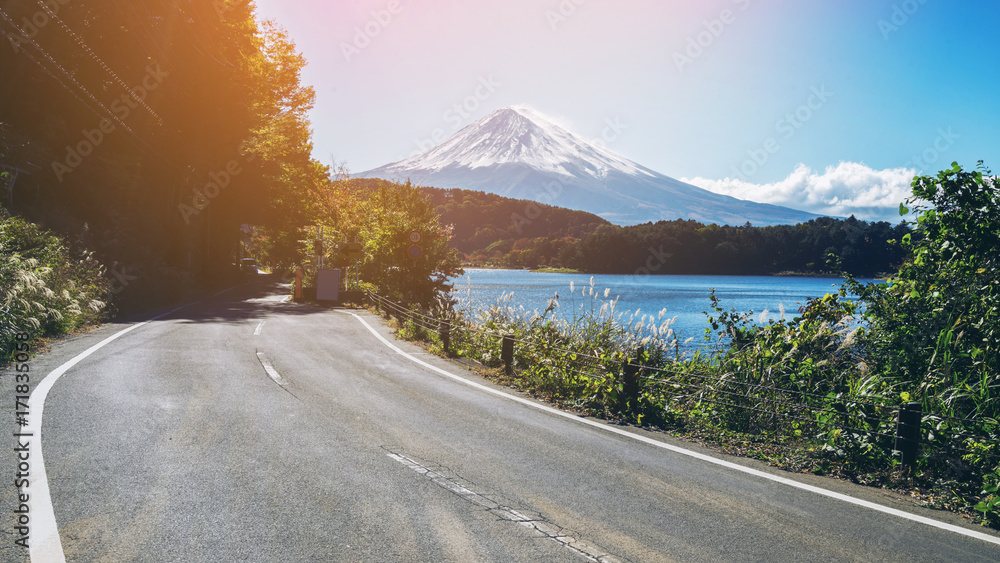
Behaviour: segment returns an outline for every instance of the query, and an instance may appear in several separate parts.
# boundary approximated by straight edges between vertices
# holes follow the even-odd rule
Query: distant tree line
[[[895,242],[911,231],[903,222],[895,226],[887,222],[867,222],[851,217],[846,219],[822,218],[799,224],[762,227],[708,225],[690,220],[678,220],[619,227],[593,214],[468,190],[420,188],[441,216],[442,224],[451,227],[451,245],[465,255],[466,265],[518,268],[561,267],[592,273],[625,274],[724,274],[766,275],[787,272],[814,274],[832,273],[838,267],[829,263],[829,255],[834,255],[844,270],[856,276],[874,276],[894,270],[906,258],[906,251]]]
[[[819,218],[802,224],[759,227],[706,225],[690,220],[665,221],[622,228],[603,228],[561,250],[557,258],[562,266],[593,273],[644,274],[725,274],[765,275],[786,272],[816,274],[835,271],[838,267],[828,263],[828,256],[834,255],[844,270],[858,276],[873,276],[892,271],[905,259],[906,251],[895,243],[911,230],[904,224],[893,226],[887,222],[864,222],[851,217],[847,219]]]

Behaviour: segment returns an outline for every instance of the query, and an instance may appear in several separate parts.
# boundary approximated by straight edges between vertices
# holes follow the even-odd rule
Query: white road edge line
[[[179,307],[124,329],[114,334],[86,350],[48,374],[36,387],[30,395],[28,403],[30,416],[28,422],[22,433],[31,437],[28,450],[31,463],[31,475],[29,479],[30,495],[28,503],[32,525],[28,543],[30,560],[35,563],[65,563],[65,556],[62,547],[49,489],[42,451],[42,419],[45,399],[57,380],[77,364],[108,344],[130,332],[185,308],[203,302],[197,301]],[[211,299],[240,286],[234,286],[205,298]]]
[[[770,474],[710,456],[659,441],[587,419],[515,396],[469,380],[427,363],[409,354],[396,346],[376,331],[373,327],[357,314],[349,312],[386,346],[399,354],[416,363],[444,376],[477,389],[505,398],[548,413],[666,450],[788,486],[876,511],[990,543],[1000,545],[1000,538],[899,510],[779,476]]]

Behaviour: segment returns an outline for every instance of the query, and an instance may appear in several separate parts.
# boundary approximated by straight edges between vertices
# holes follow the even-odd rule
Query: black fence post
[[[503,336],[501,351],[501,359],[504,365],[504,370],[507,375],[513,375],[513,360],[514,340],[514,336],[509,334]]]
[[[894,449],[901,453],[901,463],[905,468],[913,469],[916,461],[920,438],[920,426],[922,415],[922,408],[919,402],[910,402],[901,406],[898,413]]]
[[[445,320],[439,320],[439,335],[442,345],[444,351],[446,355],[450,354],[450,324]]]
[[[645,351],[643,346],[640,346],[634,360],[626,359],[623,369],[623,382],[622,395],[619,400],[621,410],[634,409],[637,405],[639,394],[639,375],[640,367],[635,364],[640,364]]]

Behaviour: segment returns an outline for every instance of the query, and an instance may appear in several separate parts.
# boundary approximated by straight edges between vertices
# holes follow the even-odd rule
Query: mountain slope
[[[493,244],[504,240],[512,242],[522,239],[534,239],[543,238],[555,241],[560,238],[567,243],[593,234],[601,227],[612,227],[609,222],[593,214],[470,190],[429,188],[419,188],[439,213],[441,224],[451,227],[451,245],[462,253],[469,254],[484,251]]]
[[[813,214],[773,205],[752,202],[714,193],[679,181],[644,167],[622,156],[575,135],[528,109],[507,107],[500,109],[462,129],[441,144],[418,155],[355,175],[361,177],[407,180],[426,186],[469,189],[591,212],[612,222],[624,225],[675,219],[691,219],[707,223],[768,225],[798,223],[818,217]]]

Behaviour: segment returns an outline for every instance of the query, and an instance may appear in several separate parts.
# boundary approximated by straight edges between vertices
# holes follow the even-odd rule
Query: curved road
[[[1000,561],[1000,537],[951,515],[913,507],[901,497],[832,480],[781,473],[751,461],[726,458],[728,463],[752,469],[749,473],[632,439],[631,434],[672,444],[712,459],[723,457],[654,433],[580,422],[483,389],[500,389],[455,365],[394,339],[379,318],[362,311],[332,310],[284,302],[285,289],[269,276],[261,278],[133,329],[79,361],[53,384],[44,403],[42,451],[60,546],[68,561],[946,561]],[[16,545],[16,440],[6,435],[0,462],[3,474],[0,560],[28,561],[28,551]],[[62,342],[30,362],[33,391],[51,371],[129,325],[113,325]],[[972,537],[760,477],[755,472],[818,487],[971,531]],[[13,421],[16,401],[10,369],[2,377],[3,419]],[[41,525],[44,508],[31,501],[31,526]],[[34,480],[27,490],[37,497],[42,484]]]

